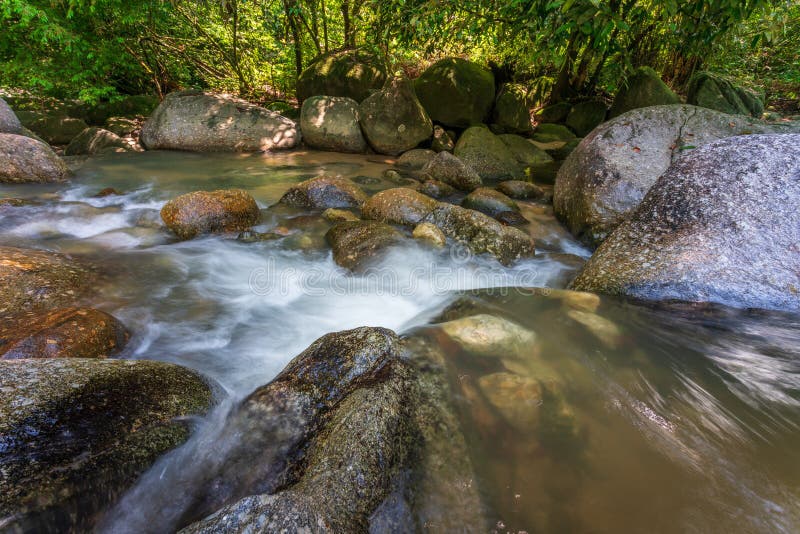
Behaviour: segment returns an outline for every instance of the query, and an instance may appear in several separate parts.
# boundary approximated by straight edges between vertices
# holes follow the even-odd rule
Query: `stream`
[[[251,243],[217,235],[178,243],[161,224],[159,210],[167,200],[189,191],[237,188],[248,190],[264,210],[275,203],[290,185],[325,172],[352,178],[369,194],[396,185],[381,175],[392,163],[379,157],[305,151],[270,154],[215,155],[156,151],[91,158],[68,184],[0,186],[0,196],[32,199],[33,205],[0,210],[0,245],[41,248],[73,255],[101,267],[102,278],[89,304],[119,318],[133,334],[121,357],[162,360],[193,368],[219,383],[221,403],[208,417],[194,422],[195,434],[185,445],[161,458],[101,521],[105,532],[161,532],[173,530],[191,493],[198,492],[195,475],[225,447],[218,430],[231,405],[271,379],[297,354],[325,333],[362,326],[380,326],[440,341],[444,335],[436,320],[459,302],[518,323],[536,333],[536,342],[513,363],[470,355],[449,343],[445,348],[453,365],[449,378],[479,485],[497,532],[799,532],[800,523],[800,316],[699,305],[646,304],[605,297],[587,302],[562,290],[590,254],[555,220],[550,205],[521,202],[538,253],[506,269],[489,257],[471,257],[459,249],[437,250],[412,242],[394,250],[368,275],[352,275],[335,265],[323,236],[330,224],[310,213],[270,209],[257,229],[286,237]],[[508,368],[519,374],[554,384],[560,405],[532,435],[524,422],[498,416],[477,400],[489,374],[500,391]],[[94,196],[110,186],[123,195]]]

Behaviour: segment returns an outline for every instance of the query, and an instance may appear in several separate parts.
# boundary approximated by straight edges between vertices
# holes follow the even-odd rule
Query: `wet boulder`
[[[396,163],[397,167],[406,168],[412,170],[420,170],[437,155],[435,151],[427,149],[413,149],[402,154],[398,159]]]
[[[457,128],[465,128],[482,123],[488,118],[495,99],[495,88],[494,77],[491,71],[479,65],[460,58],[445,58],[435,63],[425,70],[415,81],[414,85],[418,98],[432,120],[445,126]]]
[[[0,359],[45,358],[104,358],[115,355],[125,346],[129,337],[127,330],[116,318],[99,310],[87,308],[61,308],[28,318],[24,321],[6,322],[0,326]]]
[[[634,213],[607,238],[572,283],[574,289],[651,299],[673,299],[716,302],[732,306],[800,311],[800,254],[797,247],[800,229],[800,134],[731,136],[685,153],[657,180]]]
[[[530,113],[531,103],[527,90],[524,86],[517,84],[504,84],[500,89],[497,95],[492,115],[492,123],[496,125],[504,132],[518,134],[527,134],[531,132],[532,126]]]
[[[503,212],[510,211],[519,212],[519,206],[510,198],[501,192],[487,187],[482,187],[473,191],[463,199],[461,205],[466,208],[479,211],[488,215],[494,217]]]
[[[22,135],[0,133],[0,183],[44,183],[65,181],[69,176],[69,170],[66,165],[53,151],[48,145],[35,139]]]
[[[589,245],[596,246],[637,207],[648,190],[679,156],[718,139],[734,136],[775,131],[782,126],[763,123],[744,117],[723,114],[709,109],[683,105],[673,105],[637,109],[604,123],[583,140],[567,158],[557,174],[554,191],[554,207],[557,217],[564,222],[572,233]]]
[[[518,180],[511,180],[502,182],[497,186],[497,190],[507,196],[513,199],[519,199],[523,200],[534,199],[538,199],[544,197],[545,193],[539,186],[529,182]]]
[[[51,115],[42,117],[30,123],[28,128],[51,145],[64,145],[68,144],[83,131],[89,126],[83,120],[61,115]]]
[[[456,189],[450,185],[441,181],[432,179],[426,179],[417,189],[418,192],[435,199],[443,199],[452,196],[456,194]]]
[[[520,136],[511,134],[503,134],[498,136],[510,151],[518,163],[525,169],[533,169],[538,166],[552,163],[553,159],[546,151],[538,147],[529,140]]]
[[[443,151],[450,152],[454,151],[455,143],[453,140],[453,136],[440,126],[438,125],[434,125],[433,132],[433,137],[431,141],[431,149],[436,152],[441,152]]]
[[[289,188],[279,201],[282,204],[305,208],[341,208],[360,207],[368,198],[361,188],[351,180],[340,176],[321,175],[317,177],[301,182]]]
[[[443,247],[446,243],[446,237],[440,229],[431,223],[424,222],[417,225],[412,232],[412,237],[415,239],[426,242],[437,247]]]
[[[204,379],[188,369],[162,362],[68,358],[64,359],[15,360],[0,361],[0,443],[0,488],[0,514],[4,519],[4,528],[14,532],[59,531],[90,531],[98,514],[126,490],[161,455],[184,442],[191,432],[184,417],[205,413],[212,404],[212,391]]]
[[[352,212],[347,210],[334,208],[327,208],[322,214],[323,218],[330,222],[334,222],[357,221],[361,219]]]
[[[503,141],[500,137],[494,134],[487,128],[480,126],[470,128],[463,132],[455,147],[454,154],[475,171],[484,180],[500,180],[518,178],[522,175],[523,171],[514,154]]]
[[[579,137],[583,137],[587,135],[604,121],[608,111],[605,103],[598,100],[589,100],[574,105],[566,119],[565,124]]]
[[[464,191],[471,191],[482,185],[482,180],[480,175],[473,169],[458,157],[453,155],[448,152],[440,152],[422,168],[422,174],[427,176],[433,179],[447,184],[457,189]]]
[[[439,203],[429,215],[422,221],[433,224],[443,231],[446,236],[464,245],[473,254],[489,253],[496,257],[500,263],[507,265],[515,262],[517,259],[534,256],[534,244],[529,236],[518,229],[503,225],[485,214],[477,211],[446,203]]]
[[[761,97],[754,92],[737,85],[722,77],[708,72],[701,72],[694,75],[690,81],[688,90],[687,103],[698,106],[712,109],[729,114],[751,115],[756,118],[760,118],[765,108]]]
[[[196,91],[182,91],[169,94],[143,125],[140,140],[144,147],[152,150],[159,149],[205,152],[247,152],[294,148],[300,141],[300,132],[295,122],[279,114],[236,98]]]
[[[314,96],[304,101],[301,109],[300,124],[304,142],[310,147],[325,150],[349,153],[364,153],[367,149],[367,144],[359,125],[359,118],[358,103],[354,100],[346,97]]]
[[[403,234],[389,224],[377,221],[342,222],[330,229],[325,236],[332,249],[334,261],[340,266],[355,271],[363,270],[383,255],[389,247],[399,243],[405,238]]]
[[[244,231],[257,224],[260,218],[260,210],[252,196],[244,190],[230,189],[231,190],[199,191],[182,195],[166,203],[161,211],[161,218],[170,230],[183,240],[191,239],[200,235],[208,234]]]
[[[387,77],[387,68],[385,63],[382,59],[363,49],[357,49],[326,54],[316,59],[302,72],[297,82],[297,98],[302,101],[313,96],[322,95],[351,98],[357,102],[361,102],[384,85]]]
[[[616,95],[608,114],[608,118],[613,118],[634,109],[673,104],[680,104],[680,98],[663,82],[658,74],[651,67],[639,67],[629,77],[625,85]]]
[[[0,133],[16,134],[18,135],[22,133],[22,124],[10,106],[0,97]]]
[[[377,193],[364,203],[362,210],[362,218],[376,220],[393,224],[413,226],[417,224],[429,214],[437,204],[437,200],[411,189],[402,187],[384,190]]]
[[[431,120],[415,95],[412,82],[403,78],[397,78],[387,82],[383,89],[366,98],[359,107],[359,120],[366,139],[375,151],[382,154],[397,155],[414,148],[431,137],[433,126]]]
[[[113,152],[124,152],[132,150],[130,145],[116,134],[110,131],[96,127],[92,127],[86,129],[73,139],[66,148],[64,152],[65,156],[84,155],[94,155]]]

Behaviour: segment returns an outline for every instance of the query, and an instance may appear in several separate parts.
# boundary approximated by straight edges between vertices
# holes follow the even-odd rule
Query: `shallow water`
[[[563,288],[588,254],[553,217],[551,207],[533,202],[522,205],[538,256],[506,269],[490,258],[465,256],[462,250],[436,251],[412,243],[387,255],[372,276],[348,275],[334,264],[322,236],[329,225],[313,214],[269,208],[290,184],[325,172],[353,177],[369,192],[395,185],[380,176],[389,165],[380,158],[315,152],[268,155],[207,155],[147,151],[88,160],[69,185],[0,186],[0,195],[34,199],[34,206],[0,209],[0,244],[43,248],[72,254],[96,264],[104,276],[89,304],[120,317],[134,335],[122,357],[166,360],[197,369],[217,381],[229,398],[199,426],[194,439],[163,458],[122,501],[104,523],[106,531],[165,531],[179,518],[185,494],[200,489],[192,486],[193,475],[220,438],[215,432],[231,403],[273,378],[293,356],[326,332],[367,325],[443,338],[439,327],[427,325],[465,290],[511,286]],[[454,392],[483,492],[500,531],[800,532],[800,359],[798,355],[800,321],[796,316],[737,312],[720,309],[655,308],[604,298],[596,313],[567,300],[563,293],[509,292],[507,296],[478,295],[478,304],[529,328],[537,337],[529,352],[507,360],[463,353],[448,343]],[[188,191],[233,187],[248,189],[265,211],[260,229],[288,235],[280,240],[244,244],[227,235],[177,243],[161,225],[158,211],[168,199]],[[546,385],[536,425],[527,426],[509,420],[488,402],[480,378],[508,370]],[[94,195],[106,186],[126,194],[95,199]]]

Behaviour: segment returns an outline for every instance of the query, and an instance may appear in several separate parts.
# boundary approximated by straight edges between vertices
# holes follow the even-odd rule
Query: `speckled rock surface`
[[[96,127],[92,127],[86,129],[73,139],[65,149],[64,155],[69,156],[86,154],[91,155],[109,152],[123,152],[130,151],[130,145],[116,134],[110,131]]]
[[[435,180],[445,183],[463,191],[471,191],[483,184],[480,175],[473,169],[460,159],[449,152],[441,152],[422,168],[422,173]]]
[[[161,211],[161,217],[165,224],[181,239],[190,239],[205,234],[243,231],[256,224],[260,218],[260,211],[253,197],[244,190],[236,189],[211,191],[198,191],[182,195],[166,203]]]
[[[673,299],[716,302],[733,306],[793,310],[800,308],[800,134],[737,136],[711,143],[687,153],[677,160],[655,184],[629,220],[617,228],[595,253],[572,284],[575,289],[633,296],[648,299]]]
[[[0,98],[0,133],[21,134],[22,132],[22,124],[6,101]]]
[[[346,97],[314,96],[304,101],[301,109],[300,124],[304,142],[310,147],[318,149],[349,153],[364,153],[367,149],[367,143],[360,128],[359,121],[358,103],[354,100]]]
[[[514,199],[535,199],[542,198],[546,193],[538,186],[529,182],[518,180],[510,180],[502,182],[497,186],[497,190],[507,196]]]
[[[360,271],[365,268],[376,259],[389,247],[403,240],[403,234],[389,224],[376,221],[358,221],[341,223],[331,228],[326,234],[326,239],[332,248],[334,261],[342,267],[356,271]]]
[[[523,175],[523,171],[514,154],[499,136],[495,135],[487,128],[480,126],[475,126],[464,131],[455,146],[454,154],[475,171],[484,180],[500,180],[518,178]]]
[[[433,124],[425,109],[417,98],[411,81],[403,77],[388,81],[384,88],[365,99],[359,107],[359,120],[366,139],[375,151],[382,154],[398,155],[414,148],[431,137]]]
[[[247,152],[293,148],[300,143],[300,132],[295,122],[279,114],[241,100],[197,91],[183,91],[169,94],[161,103],[142,127],[140,142],[148,149],[181,150],[203,152]]]
[[[436,226],[428,222],[424,222],[417,225],[412,232],[412,238],[423,241],[437,247],[443,247],[446,243],[446,237],[442,231]]]
[[[171,364],[148,361],[65,359],[0,361],[0,461],[0,515],[3,519],[3,528],[15,532],[90,530],[94,515],[118,496],[160,455],[186,440],[189,434],[187,425],[174,419],[181,416],[204,413],[212,404],[212,393],[208,384],[194,372]]]
[[[473,191],[463,199],[461,205],[466,208],[479,211],[493,217],[502,212],[509,211],[519,211],[519,206],[510,198],[501,192],[486,187],[482,187]]]
[[[554,191],[554,207],[557,217],[568,226],[571,232],[587,244],[596,246],[636,208],[648,190],[678,156],[695,148],[719,139],[737,135],[775,131],[779,126],[765,124],[745,117],[728,115],[703,108],[684,105],[671,105],[637,109],[604,123],[583,140],[566,159],[557,176]]]
[[[416,225],[433,210],[437,203],[433,198],[408,188],[394,188],[378,192],[365,202],[362,208],[362,218],[402,225]]]
[[[400,167],[416,170],[423,168],[424,166],[436,156],[436,152],[429,149],[412,149],[402,154],[397,160],[396,165]]]
[[[511,134],[503,134],[498,136],[508,148],[514,156],[518,163],[525,169],[534,166],[553,162],[553,158],[545,151],[535,145],[529,140],[520,136]]]
[[[57,156],[49,146],[38,140],[22,135],[0,133],[0,183],[41,183],[65,181],[69,176],[69,171],[66,164]]]
[[[441,181],[432,179],[426,179],[417,189],[417,191],[432,198],[439,199],[450,197],[456,194],[456,189],[450,185]]]
[[[16,321],[4,321],[0,326],[0,359],[43,358],[104,358],[114,355],[122,349],[130,336],[124,326],[112,316],[99,310],[86,308],[62,308],[33,317],[23,323]]]
[[[339,208],[360,207],[368,198],[361,188],[349,179],[338,176],[323,175],[299,183],[289,188],[280,200],[280,203],[297,207],[326,209],[331,208]]]

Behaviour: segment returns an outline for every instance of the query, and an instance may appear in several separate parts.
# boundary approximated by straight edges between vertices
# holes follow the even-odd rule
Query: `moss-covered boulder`
[[[396,224],[414,226],[429,214],[437,204],[437,201],[430,197],[408,188],[394,188],[378,192],[365,202],[362,208],[362,217],[369,219]]]
[[[300,126],[304,142],[310,147],[322,150],[350,153],[364,153],[367,149],[367,144],[360,127],[358,104],[355,100],[346,97],[314,96],[305,100],[302,105],[300,119]]]
[[[415,82],[416,95],[433,121],[449,127],[463,128],[482,123],[488,118],[495,99],[495,88],[494,77],[490,70],[472,62],[458,58],[445,58],[428,67]]]
[[[503,141],[500,137],[494,134],[487,128],[480,126],[470,128],[463,132],[455,147],[454,154],[470,167],[476,171],[483,180],[500,180],[518,178],[524,175],[523,170],[514,154]]]
[[[718,75],[708,72],[699,72],[692,77],[689,84],[687,99],[686,103],[716,110],[724,113],[733,114],[750,115],[756,118],[760,118],[764,109],[763,101],[758,94],[733,83],[729,80]]]
[[[63,160],[59,158],[47,144],[27,136],[21,135],[0,133],[0,183],[44,183],[65,181],[69,176],[69,170]]]
[[[24,321],[8,321],[0,325],[0,359],[47,358],[104,358],[115,355],[125,346],[129,337],[127,330],[116,318],[99,310],[87,308],[61,308],[30,317]]]
[[[540,143],[565,142],[575,138],[575,134],[570,129],[563,125],[560,124],[544,123],[537,126],[532,137],[533,140]]]
[[[182,91],[169,94],[143,125],[140,140],[145,147],[152,150],[159,149],[204,152],[248,152],[294,148],[300,141],[300,132],[295,122],[279,114],[240,99],[197,91]]]
[[[297,207],[326,209],[331,208],[342,208],[359,207],[369,198],[360,187],[351,180],[340,176],[322,175],[317,177],[301,182],[289,188],[279,201],[279,203]]]
[[[463,199],[461,206],[470,209],[479,211],[488,215],[494,217],[503,212],[512,211],[519,211],[519,206],[510,198],[501,192],[484,186],[473,191]]]
[[[520,199],[524,200],[533,199],[538,199],[544,197],[545,193],[540,187],[530,182],[518,180],[511,180],[502,182],[497,186],[497,190],[507,196],[513,199]]]
[[[567,117],[572,108],[571,104],[567,102],[559,102],[542,108],[536,115],[536,120],[540,123],[563,123]]]
[[[511,152],[518,163],[525,169],[531,169],[541,165],[552,163],[553,159],[546,151],[538,147],[529,140],[520,136],[512,134],[503,134],[498,136]]]
[[[359,107],[359,120],[366,139],[375,151],[382,154],[397,155],[414,148],[431,137],[433,125],[430,118],[416,96],[412,82],[404,78],[396,78],[386,83],[385,87],[366,98]]]
[[[579,137],[584,137],[605,120],[608,110],[604,102],[597,100],[588,100],[574,105],[566,119],[566,125]]]
[[[530,114],[531,102],[527,89],[523,86],[518,84],[504,84],[500,89],[497,95],[492,115],[492,123],[507,133],[526,134],[531,132],[532,128],[531,118]]]
[[[323,95],[341,97],[347,97],[359,102],[363,101],[373,92],[380,90],[387,78],[387,70],[385,62],[378,57],[363,49],[358,49],[326,54],[316,59],[302,72],[297,82],[297,98],[302,101],[313,96]]]
[[[355,271],[361,271],[380,258],[387,249],[405,239],[404,235],[391,225],[377,221],[342,222],[330,229],[325,236],[332,249],[334,261],[340,266]]]
[[[260,216],[260,210],[252,196],[244,190],[230,189],[231,190],[199,191],[182,195],[166,203],[161,211],[161,217],[167,227],[181,239],[191,239],[200,235],[217,233],[238,232],[248,229],[258,223]]]
[[[634,71],[627,81],[625,86],[617,93],[608,114],[608,118],[614,118],[630,110],[652,106],[675,104],[680,103],[680,98],[663,82],[658,74],[651,67],[640,67]]]
[[[0,514],[4,519],[4,528],[14,532],[59,531],[90,531],[97,515],[131,485],[160,455],[184,442],[190,434],[185,417],[205,413],[212,404],[212,392],[205,380],[189,369],[161,362],[86,359],[0,360],[0,455]]]
[[[22,128],[22,124],[10,106],[0,97],[0,133],[21,134]]]
[[[65,149],[64,153],[66,156],[83,155],[95,155],[104,153],[119,152],[126,152],[131,150],[130,146],[127,142],[111,131],[96,127],[91,127],[86,129],[73,139]]]
[[[49,116],[45,116],[31,122],[28,128],[51,145],[65,145],[69,143],[83,131],[88,127],[85,121],[75,118],[62,115],[53,115]]]
[[[448,152],[440,152],[429,162],[422,168],[422,174],[434,180],[442,182],[462,191],[471,191],[482,185],[482,180],[480,175],[473,169],[459,158]]]

